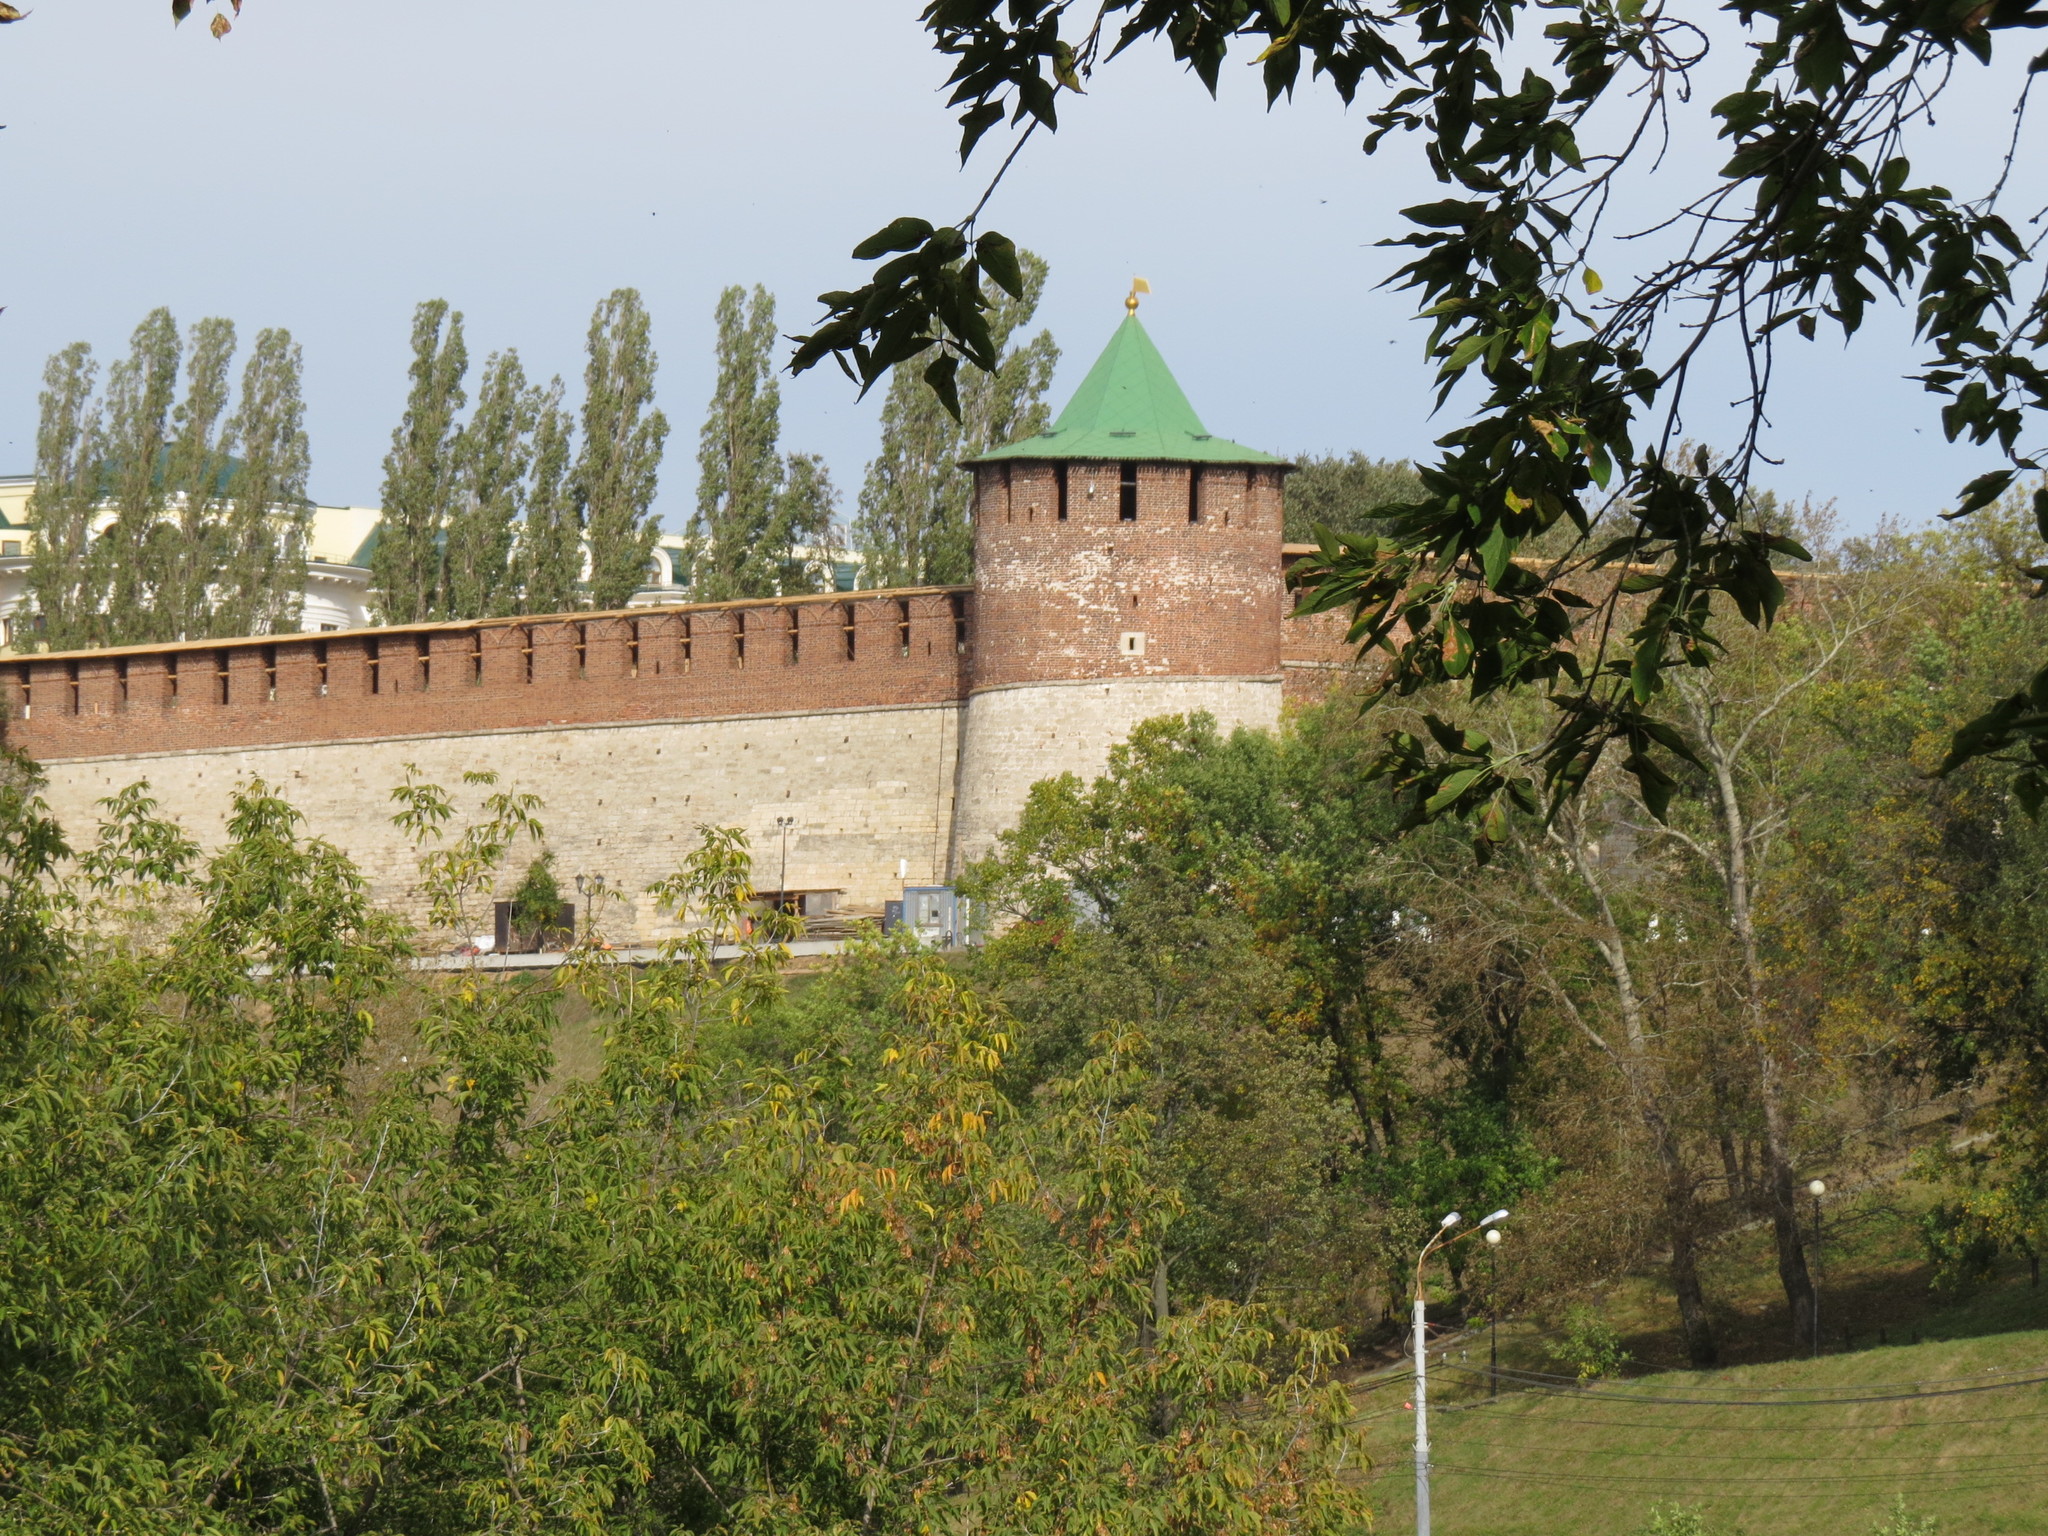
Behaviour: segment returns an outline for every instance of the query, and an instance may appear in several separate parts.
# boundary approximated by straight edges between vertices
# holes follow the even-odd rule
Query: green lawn
[[[2040,1311],[2042,1295],[2008,1281],[1962,1307],[1929,1315],[1924,1332],[1963,1335],[1704,1373],[1669,1372],[1547,1393],[1506,1393],[1490,1404],[1467,1388],[1432,1413],[1434,1536],[1624,1536],[1643,1527],[1653,1502],[1699,1505],[1714,1536],[1865,1536],[1900,1493],[1913,1513],[1938,1517],[1941,1536],[2048,1532],[2048,1384],[1962,1391],[2007,1380],[2014,1373],[2048,1376],[2048,1329],[1978,1332],[2018,1310]],[[1359,1386],[1382,1534],[1413,1532],[1410,1388],[1399,1376]],[[1504,1340],[1503,1359],[1533,1360],[1527,1339]],[[1918,1395],[1883,1401],[1842,1401],[1917,1391]],[[1467,1365],[1484,1365],[1484,1347],[1472,1347]],[[1451,1387],[1456,1369],[1433,1377]]]

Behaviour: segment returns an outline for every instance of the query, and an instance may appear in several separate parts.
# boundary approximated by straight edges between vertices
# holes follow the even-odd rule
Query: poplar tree
[[[27,590],[39,642],[46,649],[68,649],[90,643],[93,611],[87,568],[95,510],[101,495],[104,450],[102,426],[95,391],[97,367],[88,344],[80,341],[49,357],[40,394],[34,484],[25,513],[35,533],[27,575]]]
[[[563,382],[558,376],[537,396],[530,483],[525,496],[525,516],[514,557],[514,574],[520,610],[527,613],[567,612],[582,606],[582,530],[570,485],[572,420],[562,404]]]
[[[167,639],[155,602],[157,582],[150,567],[163,549],[161,533],[168,496],[166,478],[171,413],[175,402],[182,349],[175,322],[167,307],[151,311],[131,335],[129,354],[107,371],[105,468],[114,518],[102,536],[91,544],[86,573],[97,599],[90,606],[98,610],[87,629],[89,645]]]
[[[534,452],[532,434],[541,406],[541,392],[529,388],[517,352],[509,350],[489,356],[483,371],[475,411],[455,440],[455,492],[446,535],[444,617],[473,618],[510,612],[514,604],[512,557],[515,530],[526,502],[527,476]]]
[[[971,477],[958,467],[964,459],[1044,429],[1051,419],[1044,399],[1060,354],[1049,331],[1042,330],[1028,342],[1012,347],[1009,339],[1032,319],[1044,289],[1049,265],[1030,251],[1018,251],[1022,293],[1014,299],[991,282],[983,284],[991,340],[1002,356],[994,373],[969,369],[958,385],[960,416],[957,421],[923,379],[924,356],[893,368],[883,408],[880,453],[868,466],[853,526],[853,542],[863,561],[863,584],[876,587],[965,583],[972,577]]]
[[[174,412],[175,431],[165,460],[164,481],[170,516],[161,517],[150,533],[147,566],[153,590],[150,633],[137,639],[166,640],[215,633],[212,614],[213,588],[223,561],[220,501],[233,464],[226,435],[230,388],[230,369],[237,342],[235,327],[228,319],[213,317],[197,321],[188,334],[185,395]]]
[[[832,577],[831,564],[838,545],[834,523],[840,497],[822,457],[808,453],[793,453],[782,459],[782,473],[758,553],[758,562],[772,572],[772,591],[779,595],[797,595],[829,589]]]
[[[371,562],[380,618],[385,623],[414,623],[438,616],[442,594],[443,540],[454,483],[453,449],[457,415],[467,400],[463,385],[467,364],[460,312],[451,313],[447,301],[436,299],[416,307],[412,335],[411,387],[405,412],[384,462],[382,520]]]
[[[307,535],[312,508],[308,498],[309,450],[304,424],[301,349],[286,329],[266,329],[260,332],[243,374],[239,407],[227,431],[237,458],[228,489],[227,518],[217,545],[222,555],[214,579],[218,594],[208,632],[218,635],[282,633],[298,629],[303,607]]]
[[[691,521],[687,556],[694,595],[711,600],[770,594],[777,590],[775,562],[764,548],[764,536],[773,518],[785,467],[778,452],[780,395],[773,352],[777,338],[774,297],[758,284],[750,296],[737,284],[722,291],[716,307],[716,382],[700,437],[697,509]]]
[[[573,506],[589,541],[591,603],[598,609],[621,608],[645,581],[660,528],[651,512],[668,424],[661,410],[651,408],[657,359],[650,340],[648,315],[637,289],[620,288],[597,306],[589,328],[582,443],[573,478]]]
[[[757,284],[750,297],[739,285],[723,290],[716,309],[717,380],[700,438],[698,503],[684,557],[694,595],[711,600],[814,592],[828,585],[838,494],[821,459],[811,454],[783,455],[779,450],[780,393],[774,351],[777,340],[774,297]]]

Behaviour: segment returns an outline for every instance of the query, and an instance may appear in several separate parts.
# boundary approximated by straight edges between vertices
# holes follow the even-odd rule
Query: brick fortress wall
[[[968,589],[921,589],[897,592],[403,627],[333,634],[127,648],[0,661],[0,738],[47,764],[76,758],[294,743],[361,741],[542,727],[950,702],[962,697],[969,650],[972,594]]]

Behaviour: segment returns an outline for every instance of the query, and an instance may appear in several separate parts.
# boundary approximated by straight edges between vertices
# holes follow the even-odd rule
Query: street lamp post
[[[1492,1239],[1495,1226],[1509,1214],[1504,1208],[1484,1218],[1478,1226],[1453,1236],[1450,1231],[1463,1220],[1457,1211],[1446,1214],[1418,1257],[1413,1304],[1415,1380],[1415,1492],[1418,1536],[1431,1536],[1429,1449],[1427,1423],[1427,1361],[1426,1304],[1424,1276],[1427,1259],[1438,1250],[1483,1230]]]
[[[1485,1228],[1485,1238],[1489,1253],[1489,1398],[1497,1397],[1498,1377],[1498,1292],[1497,1255],[1502,1236],[1498,1227]]]
[[[776,817],[776,825],[781,835],[781,863],[778,881],[778,894],[781,901],[786,905],[787,901],[787,853],[789,832],[796,822],[796,817],[784,815]]]
[[[1814,1226],[1814,1268],[1811,1311],[1813,1339],[1813,1354],[1816,1359],[1821,1351],[1820,1301],[1822,1262],[1822,1198],[1826,1192],[1825,1182],[1816,1178],[1806,1187],[1813,1198]]]

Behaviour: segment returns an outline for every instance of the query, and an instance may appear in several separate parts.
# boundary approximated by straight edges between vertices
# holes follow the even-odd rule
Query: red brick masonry
[[[501,619],[0,658],[0,740],[45,760],[657,720],[674,720],[959,701],[975,686],[975,590],[958,586],[527,618]],[[1210,594],[1197,585],[1177,593],[1170,633],[1188,637],[1209,609],[1223,637],[1220,653],[1196,643],[1191,670],[1269,670],[1277,648],[1291,701],[1319,696],[1347,660],[1341,616],[1271,620],[1278,642],[1259,643],[1243,623],[1248,591],[1240,580]],[[1163,629],[1157,609],[1138,621]]]

